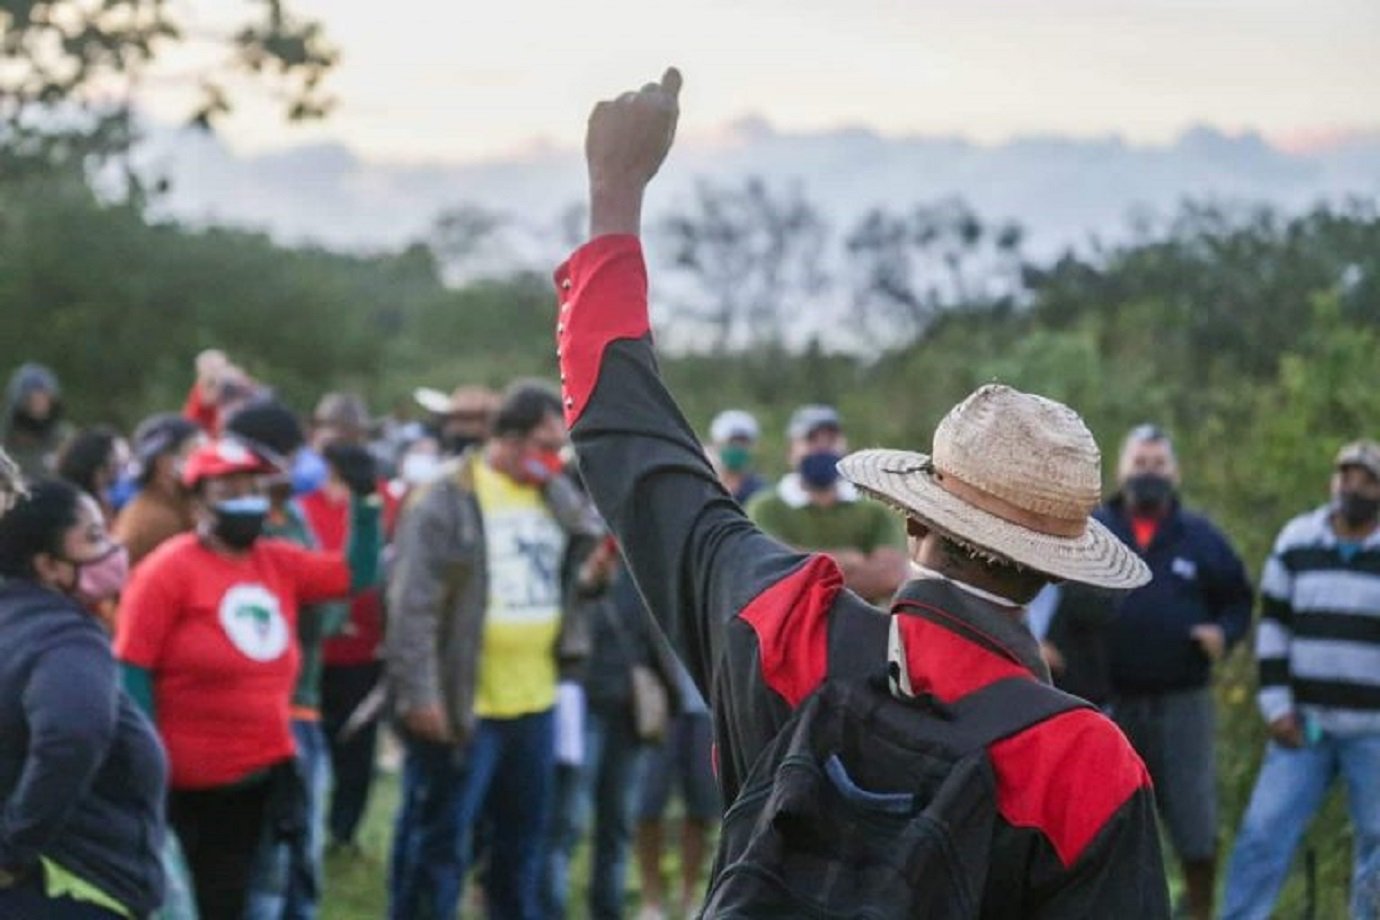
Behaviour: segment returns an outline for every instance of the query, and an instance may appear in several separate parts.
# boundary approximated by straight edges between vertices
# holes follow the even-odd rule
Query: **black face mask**
[[[268,511],[267,499],[253,499],[238,499],[220,503],[213,507],[214,519],[211,533],[233,550],[248,550],[262,534]]]
[[[481,439],[468,434],[452,434],[445,436],[442,440],[443,449],[446,454],[452,456],[458,456],[481,443]]]
[[[1373,522],[1380,516],[1380,498],[1369,497],[1353,491],[1344,491],[1338,496],[1337,509],[1343,520],[1352,527],[1360,527]]]
[[[1175,491],[1173,481],[1158,474],[1144,473],[1132,476],[1124,483],[1123,490],[1131,510],[1140,513],[1151,513],[1162,510],[1172,501]]]
[[[14,411],[12,418],[12,423],[14,428],[27,434],[38,436],[45,435],[57,425],[60,419],[56,406],[47,416],[40,418],[32,415],[22,408]]]

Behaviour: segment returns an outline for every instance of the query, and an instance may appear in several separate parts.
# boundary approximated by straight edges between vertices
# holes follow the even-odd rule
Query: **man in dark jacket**
[[[793,551],[760,532],[721,486],[698,440],[661,381],[650,340],[646,273],[638,237],[643,190],[668,152],[678,113],[679,72],[670,71],[658,82],[595,107],[586,143],[591,193],[591,240],[557,271],[560,305],[557,335],[567,420],[591,493],[619,540],[639,589],[713,707],[720,781],[728,803],[736,798],[754,761],[805,699],[821,685],[835,656],[871,657],[890,670],[892,693],[951,703],[1006,678],[1030,682],[1032,698],[1049,678],[1037,645],[1022,624],[1023,607],[1050,578],[1080,580],[1112,588],[1136,588],[1150,577],[1143,562],[1089,516],[1100,498],[1100,453],[1081,419],[1065,406],[1003,387],[984,387],[952,411],[936,431],[934,457],[900,451],[864,451],[844,459],[840,470],[855,486],[904,513],[917,577],[903,587],[888,620],[844,587],[840,568],[827,556]],[[1168,913],[1150,783],[1143,766],[1115,725],[1090,708],[1055,715],[986,748],[995,776],[996,823],[979,910],[982,917],[1162,917]]]
[[[1253,593],[1242,561],[1224,536],[1206,518],[1183,509],[1176,496],[1181,476],[1172,443],[1163,430],[1146,424],[1133,430],[1126,439],[1119,467],[1120,492],[1096,513],[1097,518],[1144,558],[1155,576],[1150,584],[1121,597],[1081,590],[1067,591],[1047,640],[1059,648],[1079,683],[1101,692],[1103,666],[1114,716],[1149,767],[1166,824],[1183,866],[1189,912],[1196,918],[1212,916],[1217,842],[1214,707],[1210,686],[1212,665],[1245,636],[1249,628]]]

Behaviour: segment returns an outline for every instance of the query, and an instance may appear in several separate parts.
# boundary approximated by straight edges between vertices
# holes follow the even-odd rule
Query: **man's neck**
[[[912,572],[919,577],[935,579],[948,582],[960,589],[998,606],[1013,619],[1020,623],[1024,616],[1024,605],[1013,599],[1002,590],[1002,586],[990,583],[975,584],[967,578],[934,569],[912,560]],[[996,580],[989,579],[985,581],[992,582]]]
[[[202,545],[216,554],[234,559],[242,559],[248,557],[250,553],[250,548],[240,549],[232,547],[207,528],[202,528],[197,531]]]

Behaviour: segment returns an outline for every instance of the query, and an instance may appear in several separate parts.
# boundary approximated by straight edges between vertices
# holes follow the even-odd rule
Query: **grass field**
[[[398,802],[398,783],[395,775],[381,774],[377,780],[360,838],[361,853],[332,853],[327,856],[325,895],[321,914],[322,920],[379,920],[385,916],[389,850]],[[573,920],[585,918],[584,895],[588,874],[587,847],[582,845],[576,856],[571,875],[572,889],[568,916]],[[628,917],[635,916],[638,892],[632,858],[629,854]],[[668,879],[677,878],[678,866],[674,847],[668,847],[664,869]],[[463,913],[462,920],[481,920],[481,913]],[[668,829],[668,839],[675,840],[679,832],[673,827]],[[674,810],[668,819],[673,823],[677,820]]]

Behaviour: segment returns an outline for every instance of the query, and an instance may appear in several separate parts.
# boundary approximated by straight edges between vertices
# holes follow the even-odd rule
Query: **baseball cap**
[[[201,429],[194,423],[175,413],[161,413],[144,419],[134,431],[132,448],[139,471],[147,469],[161,456],[178,449],[187,439],[201,435]]]
[[[1380,479],[1380,444],[1370,440],[1360,440],[1344,446],[1337,455],[1335,466],[1341,468],[1353,466],[1363,468]]]
[[[841,417],[834,407],[820,404],[812,404],[800,407],[792,414],[787,431],[788,437],[792,439],[806,438],[820,429],[827,428],[842,430]]]
[[[240,441],[228,437],[201,445],[189,456],[183,471],[183,484],[189,488],[195,488],[202,480],[244,473],[274,473],[275,467]]]
[[[711,442],[724,443],[736,439],[743,439],[754,442],[760,438],[760,427],[754,416],[744,410],[730,409],[719,413],[712,421],[710,429]]]

